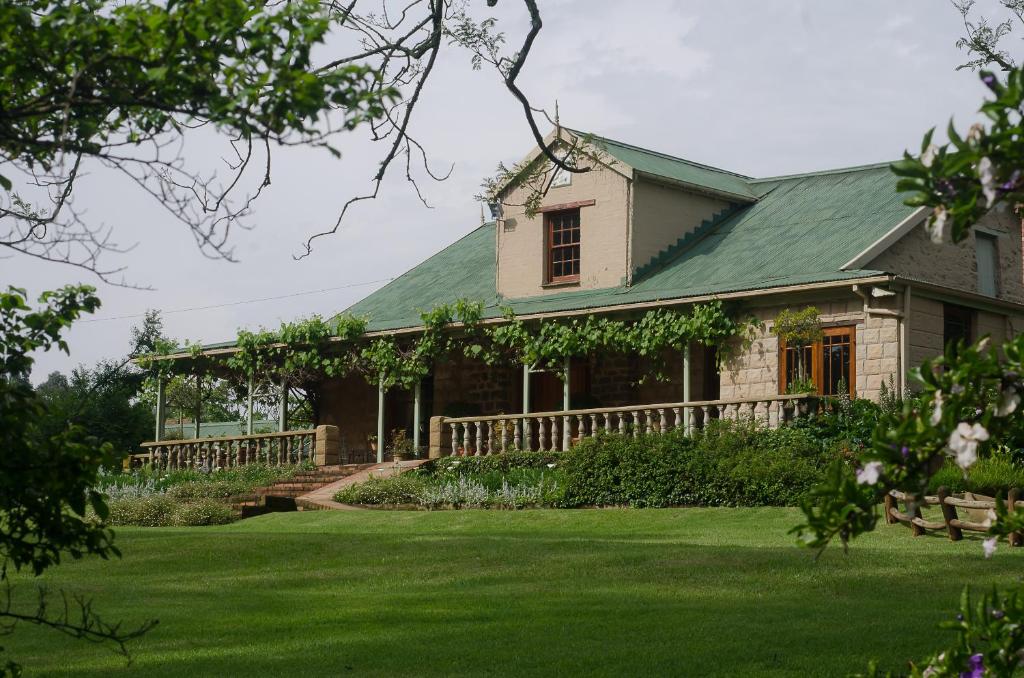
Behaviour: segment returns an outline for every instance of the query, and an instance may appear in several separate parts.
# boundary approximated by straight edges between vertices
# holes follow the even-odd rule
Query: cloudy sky
[[[945,0],[863,0],[854,3],[825,0],[647,0],[639,4],[610,0],[545,0],[542,5],[545,26],[520,82],[536,104],[552,108],[557,100],[564,124],[757,177],[891,160],[919,143],[923,131],[952,117],[967,124],[985,93],[972,72],[954,70],[965,58],[954,45],[962,30],[961,18]],[[414,129],[438,167],[455,166],[449,182],[424,186],[433,209],[425,209],[403,181],[389,182],[378,202],[361,204],[334,237],[320,240],[311,258],[294,261],[306,236],[333,223],[344,199],[367,188],[381,151],[356,132],[341,140],[343,159],[301,148],[275,154],[273,184],[258,202],[250,230],[233,234],[237,263],[209,260],[198,253],[192,237],[149,199],[98,170],[77,186],[77,206],[94,222],[113,226],[119,243],[139,245],[120,260],[131,283],[153,287],[152,291],[127,290],[98,283],[103,306],[93,319],[78,323],[70,333],[71,356],[40,355],[34,377],[126,353],[130,328],[146,308],[163,309],[167,332],[175,338],[210,342],[233,338],[238,327],[268,326],[316,313],[330,316],[480,224],[480,206],[472,197],[499,160],[516,161],[530,149],[531,137],[518,108],[491,71],[472,71],[467,54],[451,50],[442,60],[424,96]],[[70,282],[97,282],[80,271],[26,259],[0,258],[0,284],[27,287],[32,294]],[[498,6],[500,23],[512,44],[521,38],[527,22],[520,3],[504,0]],[[185,151],[207,159],[223,152],[205,145]]]

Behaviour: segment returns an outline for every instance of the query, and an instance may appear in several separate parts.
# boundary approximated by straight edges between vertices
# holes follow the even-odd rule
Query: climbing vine
[[[716,347],[722,360],[742,341],[758,323],[755,319],[737,320],[719,300],[694,305],[689,312],[655,308],[633,319],[613,319],[591,315],[579,318],[529,321],[516,317],[510,308],[503,309],[503,321],[485,325],[483,303],[462,299],[421,313],[421,331],[407,338],[392,335],[367,339],[365,319],[345,314],[328,321],[317,316],[283,325],[277,330],[239,331],[234,351],[222,361],[232,373],[264,379],[271,374],[293,387],[309,391],[323,379],[361,373],[370,384],[408,389],[430,374],[437,361],[460,355],[491,365],[525,364],[535,368],[559,370],[566,359],[610,352],[638,354],[648,360],[652,377],[664,378],[662,361],[668,350],[680,351],[692,341]],[[151,356],[142,362],[157,376],[169,376],[174,361]],[[194,368],[203,355],[197,345],[188,345]]]

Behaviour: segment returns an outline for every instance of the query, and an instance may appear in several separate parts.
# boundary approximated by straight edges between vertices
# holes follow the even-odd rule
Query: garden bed
[[[209,472],[197,469],[166,471],[139,469],[102,475],[99,488],[107,495],[110,514],[107,523],[114,526],[198,526],[228,523],[241,517],[237,505],[244,501],[253,499],[256,489],[289,479],[306,466],[276,466],[261,464],[253,464],[236,468]]]

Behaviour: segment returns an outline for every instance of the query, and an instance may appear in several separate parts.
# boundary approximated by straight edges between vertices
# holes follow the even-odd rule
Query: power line
[[[160,311],[161,315],[166,315],[223,308],[255,303],[278,300],[321,293],[390,282],[395,278],[387,278],[378,280],[355,283],[333,287],[299,292],[284,295],[237,301],[204,306],[165,310]],[[145,316],[145,312],[104,318],[95,318],[78,320],[75,324],[121,320],[126,319],[140,318]]]

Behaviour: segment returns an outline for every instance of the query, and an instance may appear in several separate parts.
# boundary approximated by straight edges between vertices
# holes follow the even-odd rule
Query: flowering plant
[[[881,414],[870,445],[860,456],[856,469],[839,461],[831,468],[824,483],[813,490],[803,507],[806,522],[794,529],[804,544],[821,549],[837,536],[844,544],[858,535],[873,529],[877,520],[877,504],[890,490],[899,489],[907,494],[911,502],[924,495],[931,477],[950,457],[966,474],[993,437],[997,438],[1014,424],[1012,416],[1019,407],[1024,387],[1020,379],[1024,371],[1024,335],[1002,345],[1003,361],[986,338],[971,346],[961,344],[948,346],[945,355],[912,371],[912,376],[921,384],[922,396],[915,401],[906,401],[901,412]],[[999,502],[989,535],[997,538],[1024,527],[1024,512],[1018,514]]]
[[[1024,201],[1024,177],[1021,170],[1024,166],[1024,107],[1024,69],[1017,68],[1008,72],[1004,83],[992,72],[982,71],[981,78],[994,97],[985,102],[979,111],[992,122],[988,129],[976,122],[962,137],[950,121],[947,131],[950,142],[940,146],[932,142],[934,128],[927,133],[922,142],[920,155],[915,157],[906,152],[903,159],[893,165],[893,172],[902,177],[897,186],[898,190],[913,192],[906,204],[933,208],[927,227],[932,240],[938,242],[962,242],[968,235],[971,227],[990,209],[1000,204],[1014,206]]]

